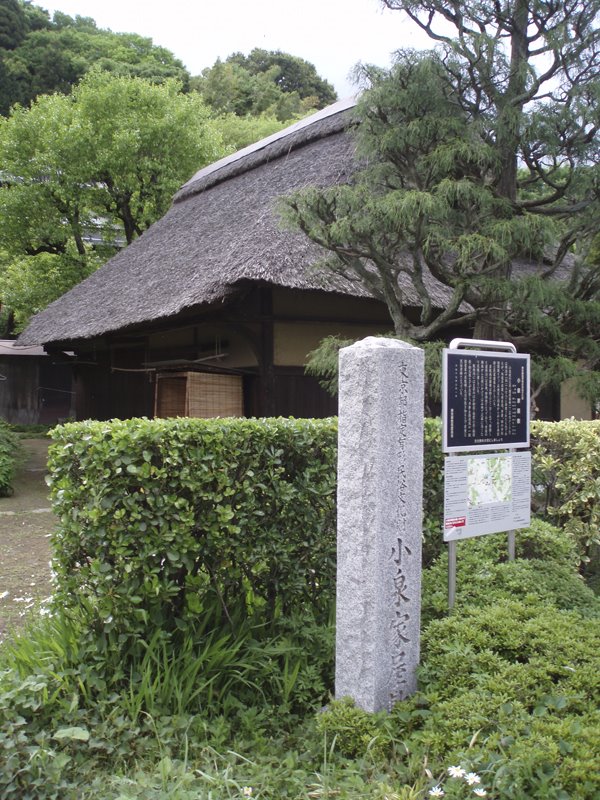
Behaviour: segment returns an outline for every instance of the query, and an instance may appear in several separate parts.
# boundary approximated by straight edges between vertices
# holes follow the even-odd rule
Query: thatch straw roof
[[[322,251],[302,234],[282,229],[277,207],[277,197],[310,184],[325,185],[346,181],[352,172],[354,145],[346,130],[353,101],[341,101],[283,131],[201,170],[179,191],[169,212],[97,271],[34,317],[18,343],[57,343],[86,339],[176,315],[193,307],[224,302],[243,282],[259,281],[290,288],[323,289],[359,295],[364,292],[337,278],[325,283],[322,276],[305,268],[323,257]]]
[[[60,344],[88,339],[160,320],[188,311],[226,302],[243,284],[258,282],[289,288],[322,290],[357,296],[369,296],[360,286],[313,267],[327,254],[302,234],[282,228],[277,207],[280,196],[309,185],[327,186],[348,181],[355,167],[353,138],[348,130],[354,100],[341,101],[288,128],[203,169],[180,189],[169,212],[99,270],[34,317],[18,344]],[[448,290],[430,278],[433,300],[441,309],[446,305]],[[407,286],[408,299],[419,304],[412,288]]]

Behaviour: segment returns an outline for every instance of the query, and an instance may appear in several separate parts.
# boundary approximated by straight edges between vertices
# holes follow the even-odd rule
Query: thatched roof
[[[341,101],[288,128],[203,169],[181,188],[167,214],[95,273],[35,316],[19,340],[19,344],[59,344],[84,340],[168,318],[193,309],[222,304],[249,282],[259,282],[294,289],[316,289],[358,296],[369,296],[360,286],[313,267],[327,254],[301,233],[282,228],[277,207],[280,196],[309,185],[323,186],[346,182],[355,168],[355,144],[348,129],[354,100]],[[431,278],[432,300],[441,308],[445,307],[449,291]],[[413,289],[407,285],[407,300],[419,305]]]
[[[357,295],[365,293],[340,279],[325,280],[307,267],[321,259],[324,253],[301,233],[282,229],[277,207],[277,197],[307,185],[328,185],[346,181],[352,172],[354,145],[346,130],[354,101],[341,101],[283,131],[199,171],[178,193],[170,210],[145,233],[81,283],[36,315],[19,339],[19,344],[56,343],[86,339],[172,316],[194,307],[223,302],[244,282],[259,281],[290,288],[323,289]]]

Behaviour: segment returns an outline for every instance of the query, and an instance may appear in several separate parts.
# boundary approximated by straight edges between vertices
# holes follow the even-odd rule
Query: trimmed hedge
[[[149,626],[166,631],[184,630],[202,614],[207,595],[218,596],[225,617],[244,606],[246,614],[270,625],[278,616],[309,609],[316,618],[329,613],[335,574],[335,476],[336,424],[334,420],[173,419],[156,421],[140,420],[72,423],[53,430],[49,459],[51,496],[61,524],[54,538],[57,603],[66,608],[80,601],[95,609],[96,623],[103,633],[140,637]]]
[[[149,624],[162,630],[185,629],[189,620],[201,615],[207,595],[217,596],[226,617],[234,607],[271,625],[276,617],[307,608],[318,619],[327,613],[334,596],[336,446],[336,420],[248,419],[207,420],[187,419],[71,423],[54,430],[49,459],[51,494],[62,523],[54,538],[58,602],[67,605],[89,599],[102,631],[138,635]],[[592,558],[600,527],[600,423],[568,421],[557,423],[532,423],[535,500],[538,515],[565,528],[577,546],[580,561]],[[429,566],[445,549],[440,531],[443,497],[443,462],[440,421],[425,420],[424,565]]]
[[[8,423],[0,418],[0,497],[6,496],[12,493],[12,483],[20,457],[21,449],[19,438]]]
[[[418,736],[432,758],[444,758],[447,764],[467,764],[478,772],[485,784],[493,786],[492,795],[510,800],[579,798],[587,800],[600,796],[600,774],[596,768],[600,742],[600,630],[597,617],[586,621],[575,612],[558,609],[542,601],[496,597],[493,603],[463,607],[460,613],[435,621],[426,628],[421,641],[423,664],[419,677],[423,694],[398,707],[401,730],[396,735],[406,735],[406,722],[420,728]],[[421,719],[410,716],[410,709],[425,706],[430,713]]]
[[[598,557],[600,545],[600,420],[584,422],[568,419],[558,423],[534,422],[531,427],[533,484],[534,488],[533,507],[537,514],[573,535],[578,544],[580,559],[585,564]]]

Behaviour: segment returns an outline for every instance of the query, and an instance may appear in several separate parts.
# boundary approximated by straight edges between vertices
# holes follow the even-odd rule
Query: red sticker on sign
[[[466,525],[466,517],[462,516],[464,517],[460,517],[450,518],[446,519],[444,525],[445,529],[452,528],[462,527]]]

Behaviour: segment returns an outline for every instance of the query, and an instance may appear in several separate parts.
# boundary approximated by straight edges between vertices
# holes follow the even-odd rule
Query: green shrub
[[[442,536],[442,528],[444,493],[444,455],[442,451],[441,422],[439,418],[426,418],[424,422],[424,469],[423,492],[423,546],[422,555],[424,568],[430,565],[445,548]]]
[[[539,601],[497,600],[481,607],[465,606],[449,617],[429,623],[422,637],[421,694],[397,706],[392,715],[397,725],[397,735],[427,748],[433,769],[459,763],[480,773],[498,798],[575,798],[593,800],[600,790],[600,774],[592,768],[600,737],[600,626],[574,612],[557,609]]]
[[[96,628],[103,634],[137,635],[148,629],[181,630],[202,614],[205,597],[218,597],[227,618],[242,604],[246,613],[270,624],[278,617],[306,607],[328,618],[334,583],[335,530],[335,422],[331,420],[213,420],[181,419],[74,423],[54,430],[49,459],[51,494],[60,525],[54,541],[58,604],[69,606],[86,597],[97,610]]]
[[[54,426],[53,425],[37,424],[11,424],[11,429],[18,434],[20,439],[35,438],[41,438],[46,436]]]
[[[148,600],[154,610],[168,606],[171,619],[182,621],[187,615],[201,613],[201,599],[208,583],[221,594],[225,608],[243,598],[248,606],[266,606],[272,619],[278,610],[295,608],[298,602],[328,608],[331,600],[335,544],[333,526],[336,459],[336,421],[280,420],[195,420],[139,421],[69,424],[53,432],[58,446],[50,451],[50,469],[58,471],[52,479],[53,497],[64,524],[56,540],[59,572],[64,578],[65,598],[82,588],[98,595],[100,586],[111,587],[112,599],[102,610],[107,625],[116,625],[115,607],[121,603],[128,610],[131,596],[139,623],[149,620]],[[538,515],[568,530],[577,544],[580,559],[590,559],[600,527],[600,448],[599,423],[532,423],[534,502]],[[443,499],[443,462],[440,419],[426,419],[425,426],[423,561],[425,568],[445,550],[441,530]],[[200,545],[204,555],[199,562],[195,554]]]
[[[83,615],[84,658],[102,692],[121,692],[129,686],[128,714],[180,713],[190,690],[180,685],[194,673],[193,702],[185,703],[187,710],[213,715],[231,711],[230,698],[243,705],[257,701],[294,711],[317,707],[327,695],[332,667],[333,605],[335,561],[335,422],[330,420],[179,420],[74,423],[55,430],[49,457],[51,493],[61,523],[54,537],[56,584],[55,607],[63,615]]]
[[[508,562],[507,535],[497,535],[468,539],[457,543],[457,574],[456,609],[494,603],[503,598],[512,598],[530,602],[543,602],[558,608],[576,610],[584,616],[600,616],[600,600],[586,584],[577,571],[579,560],[573,538],[566,533],[540,520],[533,520],[530,528],[519,530],[516,534],[516,561]],[[432,566],[423,572],[422,617],[424,625],[433,618],[447,615],[448,607],[448,555],[444,552]]]
[[[18,436],[13,431],[10,425],[0,418],[0,497],[9,495],[12,491],[12,483],[21,455],[21,448]]]
[[[585,663],[596,663],[600,658],[600,627],[597,623],[587,622],[576,613],[546,606],[543,602],[529,603],[505,598],[481,607],[467,607],[449,617],[431,622],[422,634],[422,653],[426,668],[422,676],[425,686],[435,689],[439,696],[455,694],[457,689],[471,688],[473,676],[478,680],[487,675],[491,679],[500,677],[497,671],[498,659],[504,662],[504,668],[511,670],[516,666],[539,665],[546,673],[550,682],[545,688],[560,684],[572,684],[577,681],[576,672],[568,666],[582,668]],[[454,660],[458,653],[475,655],[485,659],[494,655],[493,668],[478,670],[471,669],[470,658],[464,658],[462,667],[448,671],[448,658]],[[600,669],[597,679],[592,682],[591,690],[596,693],[600,687]]]
[[[383,714],[375,714],[369,713],[356,706],[353,700],[347,696],[338,700],[334,700],[317,716],[317,728],[319,732],[326,735],[332,750],[337,750],[343,755],[349,758],[360,758],[366,755],[370,756],[373,760],[381,760],[390,748],[390,741],[384,725],[385,720]]]
[[[533,484],[534,488],[533,503],[536,513],[571,533],[578,542],[580,558],[583,563],[589,563],[594,556],[598,558],[600,543],[600,421],[582,422],[571,419],[559,423],[537,422],[532,423]]]

